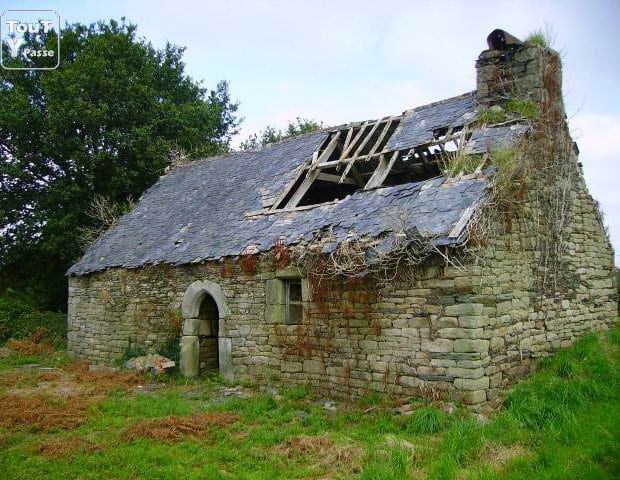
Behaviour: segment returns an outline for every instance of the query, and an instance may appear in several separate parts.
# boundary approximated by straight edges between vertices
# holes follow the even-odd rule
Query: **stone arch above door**
[[[180,357],[180,368],[182,376],[191,377],[197,376],[199,372],[198,362],[199,344],[198,334],[200,306],[205,296],[210,295],[217,305],[219,316],[218,325],[219,339],[218,337],[219,366],[220,374],[228,380],[233,380],[231,349],[231,339],[226,336],[226,320],[230,313],[220,286],[216,283],[206,280],[194,282],[189,286],[184,295],[181,308],[184,321],[181,340]]]

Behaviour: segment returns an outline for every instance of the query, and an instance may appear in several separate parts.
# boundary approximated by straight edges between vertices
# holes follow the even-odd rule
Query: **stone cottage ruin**
[[[403,395],[439,393],[475,406],[495,397],[501,388],[528,370],[531,360],[570,344],[585,331],[605,329],[614,322],[617,302],[613,271],[613,253],[596,203],[587,192],[576,147],[569,134],[562,103],[560,55],[542,45],[524,44],[496,29],[488,38],[489,46],[477,59],[477,90],[388,117],[329,128],[250,151],[233,153],[174,168],[145,193],[136,207],[88,249],[83,258],[69,270],[69,352],[93,362],[111,362],[130,348],[156,352],[166,342],[180,343],[180,369],[188,377],[214,370],[226,378],[311,385],[324,394],[349,398],[375,391]]]

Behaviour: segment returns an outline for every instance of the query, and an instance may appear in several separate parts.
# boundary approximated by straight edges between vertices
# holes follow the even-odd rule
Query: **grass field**
[[[43,349],[38,353],[19,344],[0,349],[0,479],[302,479],[354,478],[359,479],[620,479],[620,327],[607,333],[587,335],[569,349],[541,362],[538,371],[507,394],[503,409],[484,422],[459,407],[454,410],[443,404],[414,399],[411,414],[398,413],[390,399],[372,396],[350,406],[320,398],[301,387],[285,389],[227,385],[212,378],[188,382],[176,376],[158,378],[126,372],[92,371],[84,364],[70,362],[62,352]]]

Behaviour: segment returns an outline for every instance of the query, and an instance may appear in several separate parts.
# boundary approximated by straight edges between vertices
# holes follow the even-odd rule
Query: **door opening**
[[[198,332],[199,340],[199,369],[200,373],[219,373],[219,349],[218,345],[219,331],[219,313],[217,305],[215,301],[211,295],[206,294],[200,305],[199,314],[199,328]]]

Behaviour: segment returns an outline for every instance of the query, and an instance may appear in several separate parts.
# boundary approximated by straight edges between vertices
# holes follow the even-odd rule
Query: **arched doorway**
[[[199,345],[199,373],[204,373],[219,372],[218,334],[219,326],[219,314],[216,302],[211,295],[206,294],[200,305],[198,320],[200,321],[198,329]]]
[[[226,303],[221,289],[218,284],[208,281],[196,281],[190,285],[184,295],[182,303],[182,313],[184,320],[182,336],[180,342],[180,370],[182,375],[188,377],[195,377],[202,372],[217,371],[226,379],[233,380],[231,352],[231,340],[226,334],[226,320],[230,312]]]

